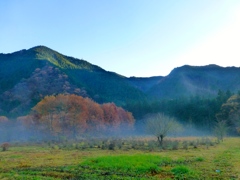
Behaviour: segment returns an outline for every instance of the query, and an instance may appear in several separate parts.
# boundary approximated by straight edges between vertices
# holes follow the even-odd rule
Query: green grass
[[[108,156],[100,157],[92,159],[87,160],[81,164],[84,167],[90,167],[93,169],[107,169],[116,172],[120,171],[123,172],[128,172],[132,171],[136,174],[144,174],[148,173],[151,174],[155,174],[161,171],[160,164],[171,161],[171,159],[166,157],[161,157],[157,155],[144,155],[140,154],[138,155],[132,155]]]
[[[176,166],[178,167],[174,167],[171,171],[175,176],[180,176],[186,174],[188,174],[190,171],[188,167],[184,166]]]
[[[11,146],[9,150],[4,152],[0,152],[0,179],[20,179],[44,179],[48,180],[63,179],[85,179],[89,180],[94,179],[150,179],[240,179],[240,163],[239,159],[240,155],[240,138],[227,138],[223,143],[207,148],[203,145],[194,150],[194,148],[174,150],[158,150],[154,151],[127,149],[129,150],[122,150],[118,149],[113,151],[109,150],[103,150],[98,148],[82,150],[74,149],[53,149],[45,144],[36,146]]]
[[[196,157],[195,160],[200,162],[205,160],[204,159],[203,157],[202,157]]]

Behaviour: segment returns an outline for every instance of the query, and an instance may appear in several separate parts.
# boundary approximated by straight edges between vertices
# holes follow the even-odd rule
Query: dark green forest
[[[211,132],[215,125],[218,120],[226,120],[230,121],[226,115],[224,118],[220,118],[219,115],[223,111],[222,107],[224,107],[230,97],[231,97],[235,94],[230,91],[225,91],[219,90],[217,96],[210,98],[201,97],[199,96],[185,97],[173,99],[168,99],[152,101],[146,101],[130,103],[123,107],[132,113],[136,120],[136,124],[140,124],[144,122],[146,115],[161,112],[167,115],[174,117],[184,125],[189,127],[195,127],[196,129],[203,130],[207,132]]]

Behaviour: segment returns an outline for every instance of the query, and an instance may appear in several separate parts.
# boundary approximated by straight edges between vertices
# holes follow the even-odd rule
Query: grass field
[[[111,179],[240,179],[240,138],[226,138],[223,142],[209,146],[199,144],[197,147],[190,146],[186,149],[181,146],[175,150],[165,149],[167,150],[154,149],[150,150],[146,149],[140,150],[132,148],[115,148],[114,150],[104,149],[97,147],[80,149],[73,145],[69,148],[61,148],[57,145],[42,144],[34,145],[19,144],[11,146],[8,151],[0,152],[0,179],[32,179],[36,180],[49,179]],[[143,139],[143,146],[146,146],[149,140]],[[179,142],[186,141],[183,137]]]

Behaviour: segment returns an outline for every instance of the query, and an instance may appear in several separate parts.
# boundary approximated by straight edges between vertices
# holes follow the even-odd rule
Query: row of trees
[[[57,138],[64,137],[73,138],[85,136],[89,136],[106,135],[122,133],[122,129],[125,132],[132,130],[134,125],[134,119],[131,113],[126,111],[122,108],[117,106],[113,103],[106,103],[101,105],[95,102],[90,99],[75,95],[66,95],[60,94],[56,96],[47,96],[43,99],[34,107],[32,109],[31,113],[25,116],[18,117],[17,120],[10,120],[4,116],[0,116],[0,141],[9,141],[15,139],[27,139],[32,138],[36,139]],[[18,134],[18,137],[15,135]]]
[[[134,119],[131,113],[126,111],[122,108],[117,106],[113,103],[106,103],[101,105],[95,102],[90,99],[75,95],[66,95],[60,94],[56,96],[47,96],[35,106],[30,114],[26,116],[18,117],[16,125],[36,133],[40,132],[48,136],[50,135],[56,137],[64,136],[76,138],[78,136],[85,134],[91,134],[93,135],[114,133],[118,132],[124,134],[123,129],[132,130],[134,123]],[[225,92],[219,91],[218,96],[214,99],[203,99],[198,97],[192,98],[188,101],[183,99],[162,101],[151,106],[153,109],[149,110],[150,114],[156,114],[153,116],[144,116],[145,121],[144,128],[151,129],[150,131],[158,136],[159,143],[161,144],[163,139],[166,135],[166,127],[170,130],[173,126],[173,130],[180,129],[175,120],[168,117],[174,117],[182,123],[186,128],[191,129],[189,125],[193,124],[196,128],[203,127],[211,132],[215,127],[215,132],[221,139],[229,128],[232,133],[236,134],[240,132],[240,94],[233,95],[229,92]],[[0,120],[0,131],[5,126],[11,124],[9,120],[5,117],[1,115]],[[167,121],[162,121],[160,124],[156,123],[157,119],[164,119]],[[159,112],[163,112],[167,116],[157,113]],[[159,133],[162,129],[163,131]]]

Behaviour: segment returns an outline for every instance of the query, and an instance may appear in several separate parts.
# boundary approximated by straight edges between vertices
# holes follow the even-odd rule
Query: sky
[[[99,66],[108,71],[112,71],[127,77],[134,76],[138,77],[165,76],[169,74],[174,68],[187,65],[201,66],[211,64],[216,64],[222,66],[240,66],[240,0],[67,0],[2,0],[0,3],[0,53],[11,53],[19,50],[31,48],[35,46],[42,45],[46,46],[63,54],[77,58],[86,60],[91,63]]]

